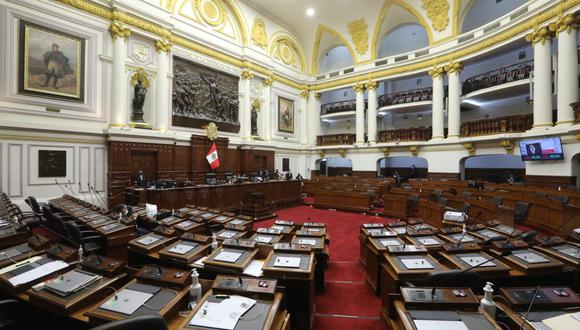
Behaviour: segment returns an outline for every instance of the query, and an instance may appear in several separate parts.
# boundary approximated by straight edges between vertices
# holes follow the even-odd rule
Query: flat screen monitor
[[[523,161],[552,160],[560,160],[564,159],[562,146],[560,137],[552,137],[554,138],[549,138],[530,140],[520,141],[520,147],[521,157]]]

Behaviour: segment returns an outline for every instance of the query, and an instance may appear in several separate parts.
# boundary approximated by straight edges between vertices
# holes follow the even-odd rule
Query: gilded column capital
[[[365,88],[365,84],[360,82],[358,82],[352,87],[356,94],[357,93],[363,93]]]
[[[418,147],[416,146],[410,146],[409,149],[412,155],[412,156],[416,157],[418,154]]]
[[[250,72],[252,71],[247,70],[243,70],[240,75],[241,79],[244,80],[249,80],[253,78],[254,76],[254,74]]]
[[[369,90],[373,90],[373,91],[377,89],[378,85],[379,84],[375,81],[369,80],[365,85],[366,89]]]
[[[267,77],[267,78],[263,80],[263,86],[272,86],[273,82],[273,78],[271,77]]]
[[[168,53],[171,51],[172,45],[167,39],[158,39],[156,40],[155,41],[155,47],[158,52],[164,52]]]
[[[476,148],[475,144],[471,143],[464,143],[464,146],[465,148],[468,152],[470,156],[475,156],[476,154]]]
[[[321,93],[317,92],[318,93],[314,93],[314,96],[316,100],[320,100],[321,96]]]
[[[525,36],[525,40],[535,45],[538,43],[544,45],[545,41],[551,39],[553,35],[548,26],[544,26],[542,27],[537,27],[534,31],[530,33]]]
[[[306,99],[308,98],[309,94],[308,90],[301,90],[300,93],[300,97]]]
[[[452,62],[447,65],[444,66],[444,70],[448,73],[460,73],[463,69],[464,67],[463,62]]]
[[[113,39],[120,38],[126,39],[130,36],[131,32],[130,29],[125,27],[121,22],[117,21],[113,21],[110,25],[109,27],[109,31]]]
[[[444,66],[440,66],[438,67],[436,66],[432,68],[434,69],[429,70],[428,73],[433,79],[440,77],[443,77],[445,74],[445,70]]]
[[[568,32],[572,29],[577,29],[580,25],[580,15],[576,13],[572,13],[564,16],[560,16],[558,20],[549,24],[550,31],[558,35],[562,32]]]
[[[509,139],[504,139],[506,140],[500,140],[499,145],[505,149],[507,154],[513,155],[514,153],[514,144],[513,140]]]

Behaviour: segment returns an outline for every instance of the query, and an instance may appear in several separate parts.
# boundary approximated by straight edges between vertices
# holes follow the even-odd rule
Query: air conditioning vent
[[[514,20],[520,16],[528,12],[528,7],[525,7],[510,16],[510,21]]]
[[[383,60],[377,61],[375,66],[380,66],[388,64],[388,59]]]
[[[329,77],[335,77],[339,75],[339,72],[337,71],[335,72],[333,72],[329,74]]]
[[[474,34],[469,34],[471,35],[467,35],[462,37],[458,39],[458,43],[460,43],[460,44],[468,41],[474,38]]]
[[[429,54],[429,49],[425,49],[427,50],[423,50],[415,53],[415,57],[419,57],[424,56]]]
[[[397,57],[393,60],[396,62],[398,62],[403,61],[408,59],[408,55],[403,56]]]
[[[354,72],[354,68],[350,68],[343,70],[343,74],[346,74]]]
[[[501,25],[500,22],[497,22],[493,24],[485,28],[484,28],[483,32],[486,33],[487,33],[497,28]]]
[[[320,75],[315,78],[318,80],[326,79],[324,78],[327,76],[324,75]]]

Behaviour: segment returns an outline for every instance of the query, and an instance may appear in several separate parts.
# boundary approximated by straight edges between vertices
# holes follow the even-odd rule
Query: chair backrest
[[[35,197],[31,196],[28,196],[26,200],[25,200],[28,205],[29,205],[33,212],[39,215],[42,214],[42,211]]]
[[[168,328],[167,324],[163,317],[157,314],[148,314],[140,316],[132,317],[122,320],[111,322],[93,328],[90,330],[140,330],[144,329],[151,330],[167,330]]]
[[[529,203],[520,201],[517,201],[515,205],[515,219],[518,220],[525,220],[527,217],[527,215],[529,207]]]
[[[78,226],[75,222],[71,221],[66,221],[65,224],[68,234],[68,238],[76,243],[80,245],[82,245],[82,236],[80,230]]]
[[[502,204],[503,200],[503,198],[499,196],[495,196],[493,197],[488,201],[492,204],[498,206]]]
[[[448,199],[445,197],[440,197],[437,201],[437,203],[438,205],[443,207],[447,205]]]

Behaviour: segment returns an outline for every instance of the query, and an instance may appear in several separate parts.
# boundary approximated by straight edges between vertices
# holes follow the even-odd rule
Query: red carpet
[[[384,329],[379,317],[380,299],[364,284],[365,278],[365,271],[358,261],[359,253],[359,242],[358,238],[360,227],[363,223],[393,221],[385,218],[346,212],[316,209],[309,206],[300,206],[277,211],[278,219],[291,220],[299,224],[310,221],[326,223],[330,243],[330,251],[329,266],[326,272],[326,292],[315,296],[315,313],[314,330],[339,329]],[[254,228],[267,227],[271,226],[275,219],[255,223]]]

